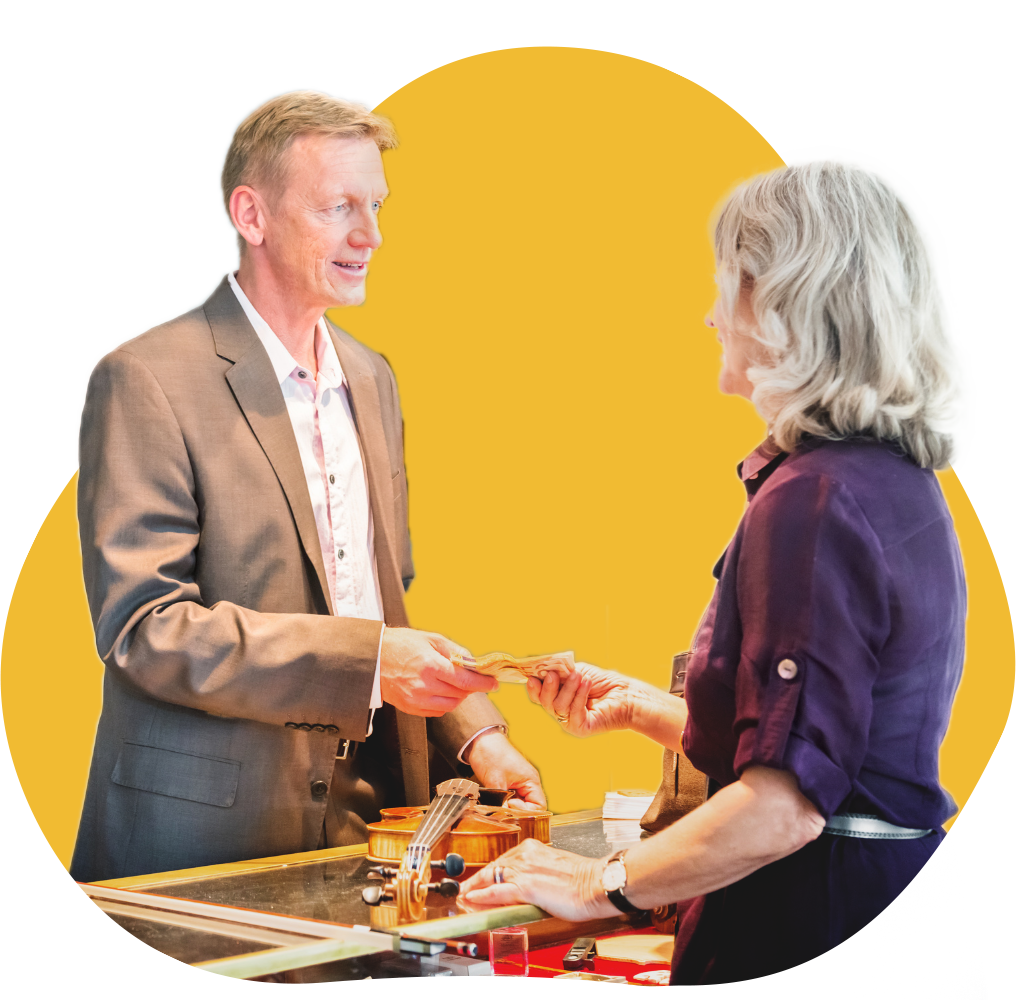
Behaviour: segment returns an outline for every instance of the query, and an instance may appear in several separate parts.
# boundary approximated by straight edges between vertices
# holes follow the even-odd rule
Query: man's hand
[[[538,771],[510,742],[502,732],[494,729],[483,733],[475,739],[466,752],[464,758],[484,787],[513,789],[517,792],[518,804],[530,810],[545,810],[546,801]]]
[[[449,657],[456,652],[468,652],[442,635],[405,628],[386,628],[382,637],[380,672],[380,686],[382,699],[406,714],[428,717],[438,717],[455,708],[470,694],[477,691],[489,692],[498,689],[498,683],[492,678],[453,664]]]

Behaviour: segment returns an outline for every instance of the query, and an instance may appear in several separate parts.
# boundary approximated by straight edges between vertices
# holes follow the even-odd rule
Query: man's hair
[[[793,449],[805,434],[835,439],[862,436],[895,442],[920,466],[941,468],[951,460],[952,440],[946,425],[955,395],[951,355],[943,327],[940,304],[928,257],[917,229],[902,203],[881,180],[859,169],[833,163],[812,163],[759,175],[738,188],[724,204],[715,229],[717,277],[723,314],[733,316],[742,286],[750,286],[755,338],[764,349],[764,360],[748,370],[753,403],[769,425],[774,440],[785,450]]]
[[[252,112],[237,128],[227,154],[221,178],[224,203],[229,215],[229,203],[232,192],[240,185],[250,185],[261,190],[273,205],[281,193],[286,179],[287,151],[297,136],[314,135],[373,139],[381,151],[396,147],[397,139],[391,123],[360,105],[309,91],[298,91],[273,98]],[[238,236],[243,251],[246,241]]]

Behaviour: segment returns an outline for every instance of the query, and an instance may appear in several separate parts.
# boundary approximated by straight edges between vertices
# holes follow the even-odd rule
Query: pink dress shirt
[[[374,553],[374,532],[364,465],[350,403],[349,390],[332,341],[321,318],[317,324],[314,343],[318,373],[314,378],[309,370],[297,363],[248,299],[231,273],[227,280],[267,353],[280,385],[293,428],[313,510],[334,615],[384,621]],[[382,706],[379,654],[370,706],[373,710]]]

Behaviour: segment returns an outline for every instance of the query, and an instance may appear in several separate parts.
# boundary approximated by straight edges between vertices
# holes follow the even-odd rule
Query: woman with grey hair
[[[465,900],[480,905],[533,902],[562,919],[581,920],[680,902],[671,983],[726,983],[775,973],[817,956],[855,933],[892,901],[932,855],[956,806],[938,782],[938,755],[962,669],[966,605],[963,567],[952,521],[933,470],[948,463],[952,444],[944,426],[953,391],[937,296],[923,245],[905,207],[881,181],[860,170],[823,162],[766,173],[741,186],[722,207],[715,233],[718,300],[709,322],[723,346],[720,389],[750,399],[769,426],[768,439],[737,467],[749,500],[735,535],[712,573],[719,582],[688,654],[677,657],[671,694],[636,679],[581,663],[569,680],[529,681],[529,694],[576,737],[629,727],[676,753],[676,778],[691,765],[708,776],[708,799],[629,851],[593,861],[528,840],[464,883]]]

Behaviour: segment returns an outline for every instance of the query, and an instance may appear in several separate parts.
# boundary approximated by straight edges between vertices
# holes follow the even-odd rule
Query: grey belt
[[[931,833],[932,829],[918,829],[901,827],[882,820],[875,816],[863,814],[842,814],[832,816],[825,826],[823,832],[835,835],[859,838],[896,840],[905,839],[918,839]]]

